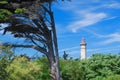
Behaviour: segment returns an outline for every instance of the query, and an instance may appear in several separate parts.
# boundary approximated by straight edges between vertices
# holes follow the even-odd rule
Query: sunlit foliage
[[[41,69],[41,66],[37,64],[37,63],[33,61],[29,61],[26,57],[22,56],[24,57],[16,56],[13,60],[11,64],[9,64],[11,65],[7,67],[7,72],[10,73],[10,77],[9,78],[13,80],[35,80],[40,74],[39,73]]]

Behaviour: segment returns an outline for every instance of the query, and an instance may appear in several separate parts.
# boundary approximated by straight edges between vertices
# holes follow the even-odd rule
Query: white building
[[[81,51],[80,49],[81,59],[86,59],[86,45],[87,45],[84,38],[82,38],[82,40],[80,44],[80,47]]]

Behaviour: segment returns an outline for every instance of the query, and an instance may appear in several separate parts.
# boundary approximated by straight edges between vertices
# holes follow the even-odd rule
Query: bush
[[[102,80],[120,80],[120,75],[110,75],[112,76],[108,76]]]

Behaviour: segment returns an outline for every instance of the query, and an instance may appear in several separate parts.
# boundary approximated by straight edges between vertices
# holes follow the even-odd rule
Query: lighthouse
[[[80,51],[82,61],[84,59],[86,59],[86,45],[87,45],[84,38],[82,38],[82,40],[80,44]]]

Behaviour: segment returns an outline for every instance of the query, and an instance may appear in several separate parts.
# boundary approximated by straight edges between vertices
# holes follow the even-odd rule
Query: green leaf
[[[7,0],[2,0],[1,2],[0,0],[0,4],[7,4],[8,3]]]
[[[0,22],[3,22],[8,20],[9,16],[13,15],[12,14],[11,12],[5,9],[0,9]]]
[[[15,11],[16,14],[24,13],[25,9],[26,8],[17,8]]]

